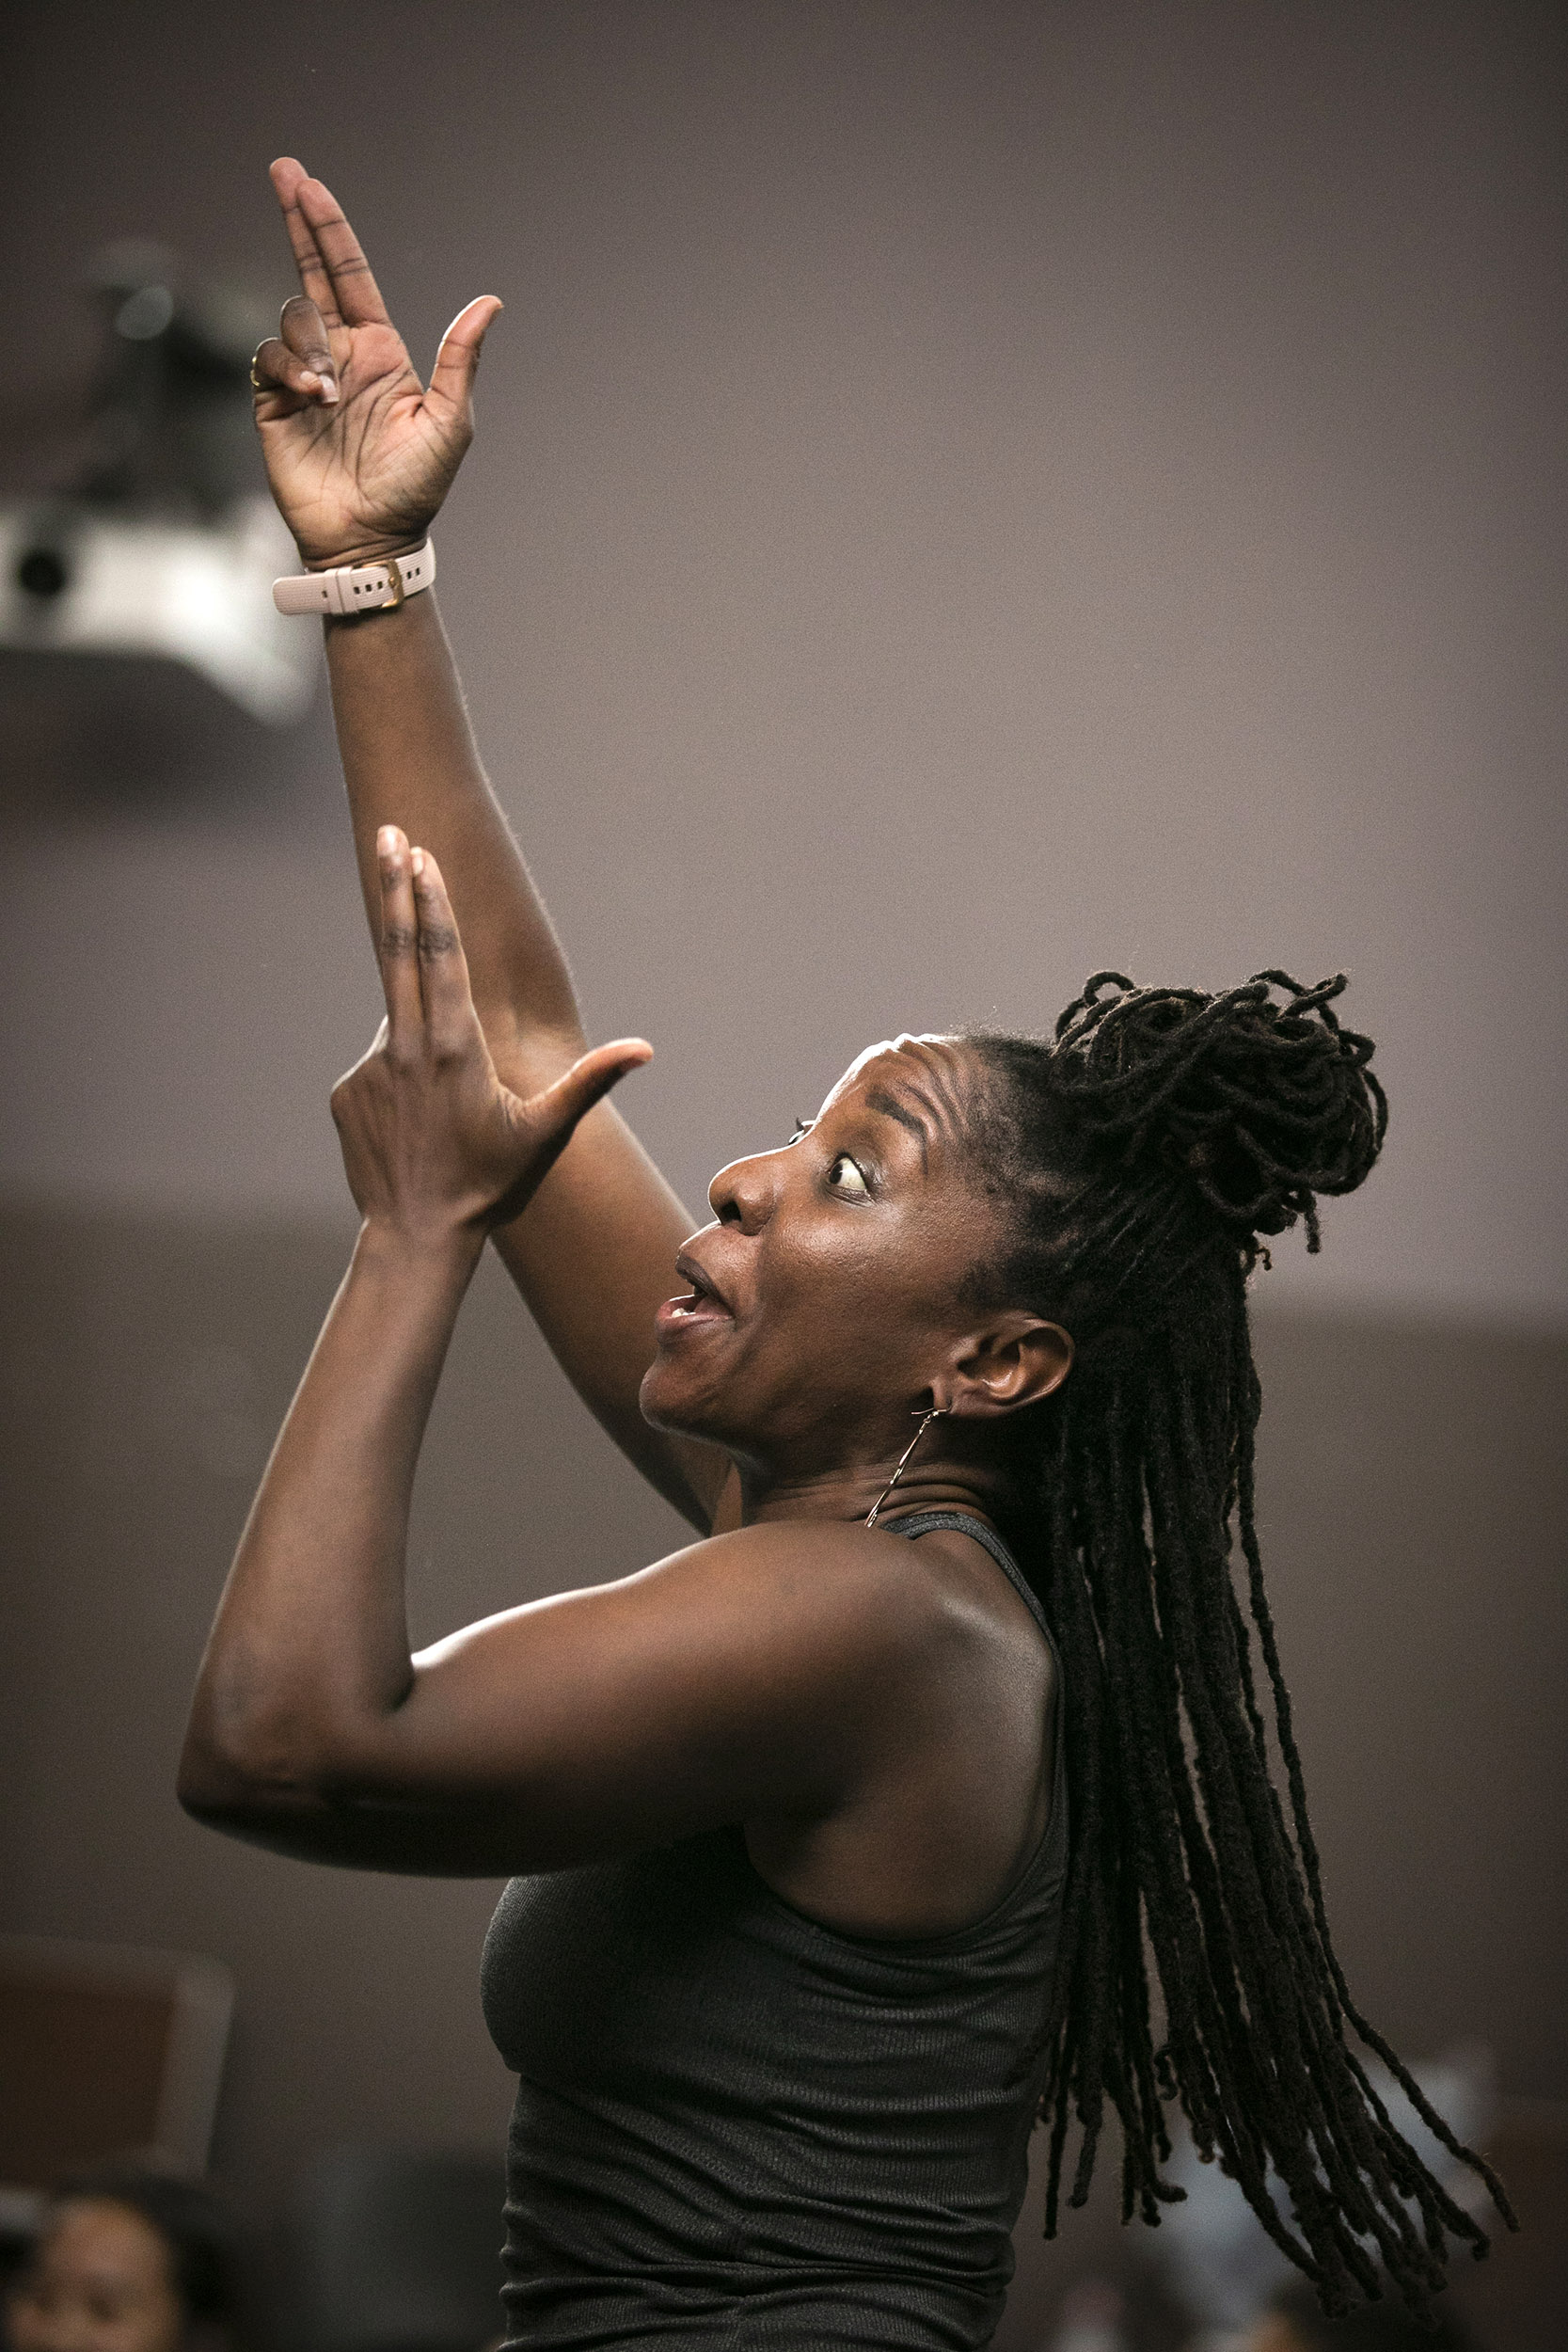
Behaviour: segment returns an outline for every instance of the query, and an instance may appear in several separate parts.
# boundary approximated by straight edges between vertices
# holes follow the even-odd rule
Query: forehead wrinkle
[[[964,1129],[964,1106],[960,1090],[939,1062],[932,1073],[939,1125],[947,1140],[958,1140]]]
[[[914,1134],[919,1144],[924,1168],[928,1168],[928,1139],[925,1123],[885,1089],[877,1088],[868,1090],[864,1099],[867,1108],[897,1120]]]
[[[937,1131],[946,1142],[961,1141],[967,1130],[967,1108],[963,1061],[951,1041],[943,1037],[901,1038],[897,1046],[918,1059],[930,1090],[930,1099],[919,1089],[911,1089],[930,1109]]]
[[[921,1142],[923,1162],[928,1161],[927,1145],[934,1140],[962,1151],[969,1136],[973,1106],[974,1073],[964,1041],[942,1033],[904,1034],[863,1050],[834,1089],[830,1101],[870,1073],[869,1066],[879,1060],[889,1064],[887,1078],[897,1081],[907,1096],[926,1113],[930,1125],[916,1122],[885,1086],[868,1089],[862,1099],[867,1108],[877,1109],[909,1126]]]

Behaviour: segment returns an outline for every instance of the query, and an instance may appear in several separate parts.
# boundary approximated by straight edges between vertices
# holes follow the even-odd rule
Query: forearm
[[[380,937],[381,909],[374,840],[381,823],[393,823],[436,855],[448,881],[464,940],[477,1010],[498,1069],[522,1093],[558,1077],[585,1045],[565,960],[482,768],[432,591],[395,610],[326,625],[328,660],[359,865],[372,935]],[[652,1348],[653,1313],[674,1285],[673,1254],[693,1222],[608,1102],[591,1114],[525,1216],[497,1230],[496,1248],[569,1375],[611,1434],[668,1498],[706,1534],[724,1466],[718,1456],[694,1458],[642,1422],[636,1397]]]
[[[290,1410],[244,1532],[198,1678],[181,1774],[180,1796],[194,1811],[221,1811],[245,1790],[318,1789],[353,1760],[357,1745],[403,1702],[413,1677],[404,1606],[409,1498],[422,1436],[455,1319],[481,1244],[468,1236],[417,1247],[366,1226]]]
[[[381,916],[374,840],[382,823],[399,824],[411,841],[433,850],[441,866],[464,935],[476,1008],[497,1062],[506,1075],[553,1076],[580,1052],[585,1041],[565,958],[482,765],[433,590],[425,591],[396,610],[325,624],[329,675],[360,876],[372,937],[378,935]]]

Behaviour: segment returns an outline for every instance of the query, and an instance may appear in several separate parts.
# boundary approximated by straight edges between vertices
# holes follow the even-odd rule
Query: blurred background
[[[351,2148],[443,2150],[497,2166],[511,2087],[479,2018],[477,1949],[497,1889],[316,1871],[215,1838],[181,1816],[171,1790],[189,1684],[249,1493],[352,1237],[326,1093],[372,1032],[377,1005],[311,625],[267,651],[260,461],[225,425],[174,488],[149,453],[199,397],[231,419],[234,370],[292,287],[266,163],[295,151],[346,204],[420,366],[469,296],[504,297],[481,376],[479,437],[438,529],[442,599],[492,771],[567,942],[593,1031],[656,1041],[623,1105],[690,1202],[721,1162],[787,1131],[865,1041],[906,1026],[1047,1026],[1093,967],[1216,987],[1266,965],[1353,975],[1346,1018],[1374,1034],[1394,1112],[1386,1159],[1362,1197],[1328,1208],[1321,1259],[1288,1242],[1259,1288],[1264,1539],[1338,1943],[1356,1995],[1406,2056],[1458,2066],[1542,2215],[1473,2307],[1488,2344],[1560,2341],[1544,2260],[1568,2233],[1563,1529],[1568,1281],[1564,1232],[1564,27],[1557,8],[1505,0],[1291,6],[877,0],[228,9],[57,4],[13,19],[4,92],[0,497],[8,531],[0,739],[9,939],[0,1125],[6,1457],[0,1912],[19,1980],[56,1963],[198,2001],[209,2069],[181,2128],[261,2235]],[[497,1268],[486,1267],[461,1327],[422,1469],[412,1565],[417,1637],[546,1590],[629,1571],[682,1536],[568,1394]],[[227,652],[55,628],[76,587],[19,564],[87,528],[61,490],[136,532],[150,508],[263,580]],[[1096,2207],[1044,2250],[1031,2202],[1002,2348],[1117,2341],[1115,2225]]]

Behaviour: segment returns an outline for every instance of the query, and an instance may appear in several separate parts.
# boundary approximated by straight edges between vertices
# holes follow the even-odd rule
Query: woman
[[[53,2199],[29,2258],[6,2297],[6,2337],[10,2352],[232,2352],[238,2337],[241,2300],[235,2235],[230,2219],[201,2184],[128,2161],[104,2166],[63,2186]]]
[[[1072,2113],[1084,2129],[1071,2195],[1085,2194],[1107,2098],[1122,2123],[1125,2204],[1156,2217],[1164,2099],[1175,2096],[1330,2300],[1371,2287],[1378,2258],[1415,2293],[1439,2281],[1443,2231],[1480,2236],[1387,2125],[1344,2042],[1356,2018],[1331,1955],[1252,1530],[1251,1440],[1257,1407],[1243,1288],[1259,1242],[1365,1177],[1384,1132],[1369,1042],[1337,1027],[1331,998],[1273,974],[1215,999],[1097,977],[1047,1046],[1006,1038],[904,1037],[863,1055],[790,1141],[721,1171],[698,1235],[605,1096],[650,1050],[631,1040],[588,1051],[562,956],[479,766],[431,594],[326,626],[333,694],[388,1022],[333,1102],[362,1232],[246,1527],[197,1692],[181,1794],[204,1820],[287,1852],[405,1871],[514,1873],[485,1952],[486,2014],[521,2083],[512,2139],[507,2295],[516,2341],[978,2345],[996,2325],[1036,2111],[1049,2118],[1048,2227]],[[410,1658],[402,1600],[407,1503],[421,1434],[464,1289],[490,1235],[584,1400],[703,1539],[637,1577],[504,1613]],[[422,391],[349,227],[326,189],[289,160],[273,167],[304,287],[256,358],[257,416],[274,489],[309,567],[376,564],[420,548],[468,440],[472,379],[495,299],[460,312]],[[1227,1569],[1233,1510],[1290,1777],[1291,1829],[1271,1789],[1246,1629]],[[1164,1999],[1164,2042],[1151,2027],[1145,1929]]]

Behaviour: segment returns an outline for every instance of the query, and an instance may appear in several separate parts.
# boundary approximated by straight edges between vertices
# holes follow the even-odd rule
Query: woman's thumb
[[[432,373],[428,395],[460,413],[467,407],[485,334],[503,306],[499,296],[485,295],[469,302],[456,316],[443,336]]]
[[[654,1048],[643,1039],[622,1039],[592,1049],[535,1099],[531,1110],[544,1135],[559,1150],[583,1117],[629,1072],[652,1059]]]

